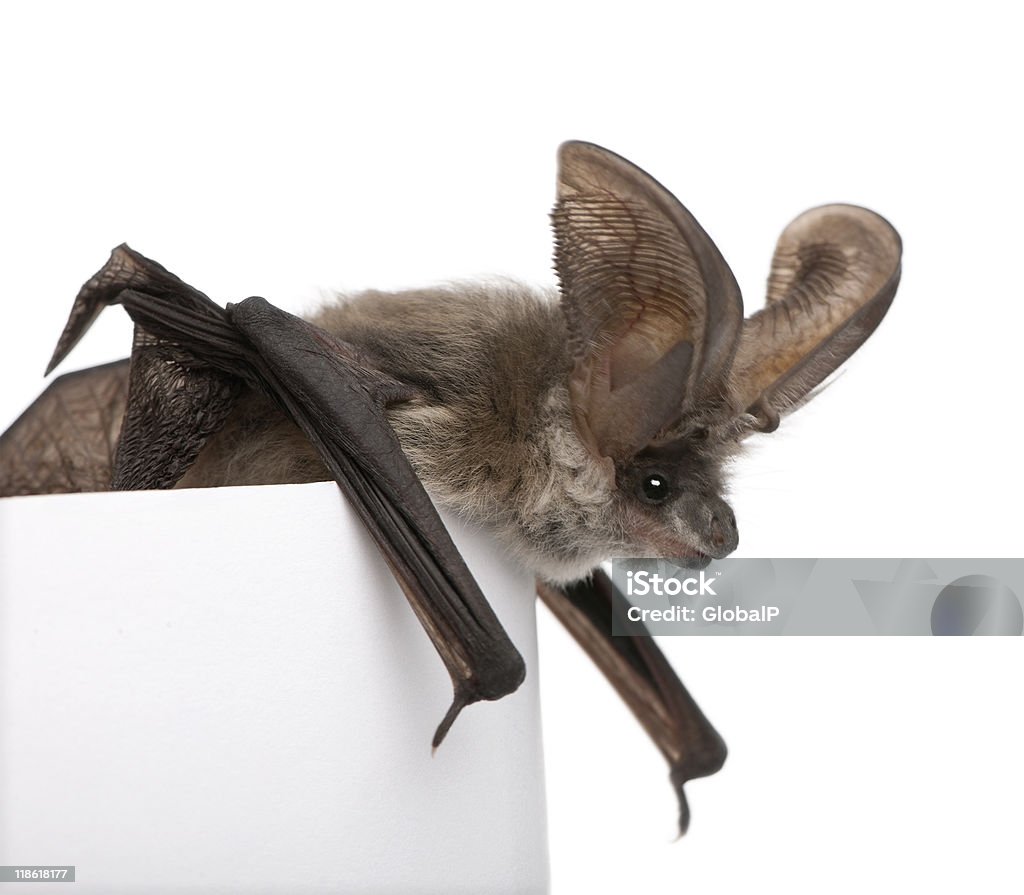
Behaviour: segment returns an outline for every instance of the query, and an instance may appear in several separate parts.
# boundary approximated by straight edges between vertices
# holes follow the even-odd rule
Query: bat
[[[764,307],[745,319],[739,286],[717,247],[686,208],[662,185],[626,159],[590,143],[562,144],[553,220],[558,291],[483,284],[352,296],[327,305],[304,321],[255,296],[223,307],[124,244],[80,290],[46,373],[60,364],[105,306],[120,303],[136,323],[131,359],[59,376],[0,439],[0,496],[54,492],[306,482],[334,479],[355,507],[452,677],[453,700],[432,741],[436,749],[464,706],[513,693],[525,676],[524,662],[493,614],[434,509],[434,501],[489,529],[510,554],[537,574],[539,595],[611,682],[667,760],[683,833],[689,824],[684,782],[719,770],[726,748],[650,636],[611,637],[612,620],[630,607],[598,565],[611,557],[669,557],[695,568],[733,552],[739,540],[735,515],[723,497],[727,463],[750,434],[771,432],[871,335],[889,308],[900,278],[901,241],[893,226],[872,211],[848,204],[816,207],[795,218],[777,241]]]

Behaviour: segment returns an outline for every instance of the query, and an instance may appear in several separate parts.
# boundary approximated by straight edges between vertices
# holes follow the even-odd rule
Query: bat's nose
[[[710,516],[707,533],[708,542],[712,548],[711,553],[715,558],[721,558],[733,552],[738,545],[738,531],[735,516],[731,508],[725,501],[718,498],[713,498],[707,503]]]

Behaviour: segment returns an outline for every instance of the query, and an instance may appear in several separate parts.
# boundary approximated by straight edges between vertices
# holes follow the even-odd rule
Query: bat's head
[[[766,307],[745,320],[739,288],[720,252],[691,214],[663,186],[631,163],[595,145],[573,142],[561,147],[557,206],[553,212],[557,259],[572,367],[565,390],[573,433],[587,462],[565,458],[579,482],[575,532],[567,521],[562,532],[566,551],[575,538],[584,565],[598,555],[683,557],[698,565],[729,554],[738,544],[737,522],[723,495],[724,466],[746,434],[774,429],[782,415],[807,400],[817,386],[863,343],[884,316],[899,283],[901,244],[896,231],[880,216],[856,206],[834,205],[813,209],[798,217],[781,235],[772,264]],[[553,577],[570,577],[574,570],[568,560],[541,570]]]

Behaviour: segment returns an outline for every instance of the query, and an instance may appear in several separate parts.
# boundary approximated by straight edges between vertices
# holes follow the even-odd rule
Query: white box
[[[33,883],[32,893],[203,892],[546,892],[547,849],[532,577],[506,561],[486,536],[445,519],[479,584],[528,664],[526,683],[510,698],[467,707],[433,757],[430,740],[452,697],[448,674],[369,538],[334,483],[302,485],[16,498],[0,501],[0,864],[74,864],[76,883]]]

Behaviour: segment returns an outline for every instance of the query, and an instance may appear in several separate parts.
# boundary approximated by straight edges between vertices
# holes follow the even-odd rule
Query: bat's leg
[[[603,571],[597,569],[592,578],[561,588],[538,581],[538,594],[596,664],[629,707],[669,763],[671,781],[678,798],[680,836],[686,832],[689,822],[689,811],[683,787],[688,780],[712,774],[720,769],[726,758],[726,746],[678,678],[654,641],[639,622],[629,621],[626,614],[630,605]],[[638,636],[612,636],[614,618],[616,617]]]
[[[454,690],[453,702],[434,735],[433,746],[439,745],[462,708],[476,701],[497,699],[516,690],[525,676],[525,664],[480,591],[405,454],[387,419],[387,406],[411,398],[414,389],[377,369],[370,357],[324,331],[255,297],[228,308],[230,326],[243,343],[240,347],[207,320],[205,308],[185,311],[165,298],[131,290],[121,296],[122,303],[146,337],[236,374],[274,399],[306,435],[374,538],[449,672]]]

